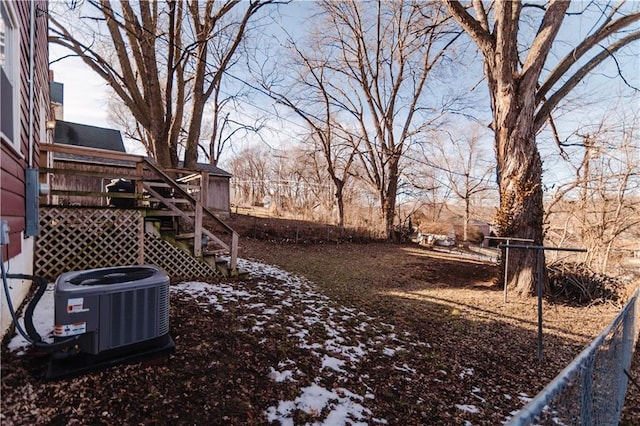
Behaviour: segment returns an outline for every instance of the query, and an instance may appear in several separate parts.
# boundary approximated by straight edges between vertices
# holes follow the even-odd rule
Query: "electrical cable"
[[[47,282],[44,278],[23,274],[8,274],[5,270],[2,250],[0,248],[0,267],[7,306],[16,328],[21,336],[33,346],[46,352],[52,352],[66,348],[74,345],[80,336],[77,336],[57,342],[51,343],[44,342],[36,330],[33,324],[33,316],[35,308],[47,288]],[[26,309],[24,317],[24,321],[27,332],[23,329],[18,320],[10,295],[8,282],[8,278],[21,279],[27,279],[38,284],[38,289]]]

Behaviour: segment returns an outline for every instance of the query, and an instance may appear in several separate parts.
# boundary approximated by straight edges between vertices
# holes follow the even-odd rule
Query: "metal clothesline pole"
[[[538,278],[537,287],[538,323],[538,358],[541,362],[543,357],[542,339],[543,329],[542,331],[543,315],[542,311],[543,281],[544,261],[543,256],[544,250],[555,251],[580,252],[587,252],[588,249],[551,247],[544,246],[524,245],[509,245],[507,244],[498,246],[507,250],[510,248],[532,250],[537,250],[538,257],[537,262],[537,272]]]
[[[502,240],[502,241],[506,240],[505,259],[504,282],[504,303],[507,304],[507,294],[508,274],[509,252],[509,246],[511,241],[529,242],[533,243],[535,241],[532,239],[521,238],[505,237],[493,237],[489,236],[484,239]]]

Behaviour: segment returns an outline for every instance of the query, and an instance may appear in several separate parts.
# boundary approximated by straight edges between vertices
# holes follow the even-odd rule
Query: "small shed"
[[[230,181],[232,174],[216,166],[205,163],[197,163],[195,171],[208,174],[208,182],[204,183],[205,190],[203,196],[203,204],[214,213],[224,217],[228,217],[230,213]],[[184,163],[180,162],[179,166],[182,167]]]

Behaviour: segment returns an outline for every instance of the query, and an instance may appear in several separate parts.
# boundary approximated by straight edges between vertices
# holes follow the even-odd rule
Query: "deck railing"
[[[164,215],[180,217],[193,226],[194,231],[187,236],[193,240],[193,253],[195,257],[201,257],[203,253],[203,235],[220,248],[216,252],[224,252],[230,256],[229,270],[233,273],[237,272],[238,234],[206,206],[208,175],[204,172],[182,169],[163,169],[147,157],[106,150],[59,144],[41,144],[40,151],[42,156],[41,164],[49,167],[40,167],[41,181],[49,186],[48,194],[40,202],[47,205],[63,205],[68,204],[94,206],[107,206],[115,200],[128,201],[131,208],[145,208],[149,215]],[[105,184],[120,178],[133,182],[134,189],[130,192],[118,192],[108,191]],[[213,232],[204,225],[205,221],[216,230]],[[165,212],[152,208],[156,205],[163,207]],[[225,240],[221,239],[220,233],[228,236]]]

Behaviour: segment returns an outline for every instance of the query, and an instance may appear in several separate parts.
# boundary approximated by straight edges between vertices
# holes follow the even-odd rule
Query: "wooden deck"
[[[136,263],[147,262],[145,250],[154,250],[146,247],[145,241],[153,236],[160,237],[187,252],[196,260],[214,266],[232,276],[237,275],[238,234],[211,210],[205,207],[208,178],[207,173],[181,169],[163,169],[146,157],[104,150],[57,144],[43,144],[40,148],[42,165],[49,166],[40,168],[40,182],[48,184],[49,193],[41,198],[41,229],[50,230],[50,221],[66,223],[69,228],[75,220],[66,217],[65,208],[71,218],[75,214],[88,228],[97,230],[106,225],[103,218],[91,223],[93,216],[86,211],[112,212],[114,217],[125,216],[124,211],[137,212],[141,221],[126,231],[126,235],[137,236],[129,238],[121,237],[115,241],[93,241],[105,250],[119,250],[116,246],[104,246],[131,239],[137,240]],[[130,189],[122,192],[106,186],[116,179],[122,179],[133,184]],[[61,252],[55,240],[39,244],[53,251],[52,255]],[[95,254],[101,250],[90,250],[96,260],[89,263],[103,265],[111,262]],[[38,258],[39,264],[44,268],[47,263]],[[45,231],[43,238],[55,238]],[[53,210],[57,218],[42,218],[51,215]],[[88,269],[86,264],[80,269]],[[113,228],[113,222],[107,226]],[[40,256],[49,256],[43,252]],[[130,258],[126,263],[132,263]]]

